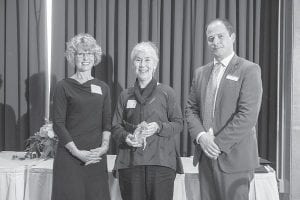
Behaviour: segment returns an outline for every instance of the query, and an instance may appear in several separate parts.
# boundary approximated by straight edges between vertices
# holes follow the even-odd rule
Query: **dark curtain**
[[[278,69],[278,31],[279,1],[268,0],[264,0],[261,4],[262,11],[261,14],[261,20],[260,43],[259,47],[260,49],[260,53],[259,58],[262,71],[263,93],[261,110],[258,123],[258,143],[260,156],[266,158],[272,162],[272,167],[276,169],[276,158],[277,150],[276,146],[277,138],[277,113]]]
[[[43,0],[0,0],[0,92],[0,150],[24,150],[24,141],[35,132],[38,131],[44,120],[45,84],[45,79],[44,74],[45,70],[45,66],[44,62],[45,58],[44,52],[45,46],[45,8]]]
[[[265,37],[266,33],[275,28],[278,19],[267,17],[267,12],[273,12],[277,10],[276,3],[258,0],[84,0],[53,0],[53,28],[52,73],[55,80],[60,80],[74,73],[74,69],[69,65],[64,58],[65,42],[78,33],[85,32],[89,33],[95,37],[105,53],[100,64],[94,68],[94,76],[106,82],[111,88],[112,93],[113,111],[118,96],[122,90],[132,85],[135,79],[134,72],[131,67],[130,54],[132,48],[137,42],[150,40],[158,45],[160,52],[160,61],[156,76],[159,81],[173,87],[177,94],[177,100],[181,105],[183,112],[188,95],[194,69],[206,63],[211,60],[206,44],[205,27],[206,23],[217,17],[227,18],[232,22],[237,32],[236,53],[241,56],[260,64],[263,72],[262,78],[267,78],[264,82],[264,97],[263,106],[258,127],[259,146],[263,156],[272,157],[267,152],[272,152],[276,156],[276,148],[269,144],[269,139],[277,135],[269,126],[275,126],[277,120],[272,118],[275,104],[270,102],[266,99],[276,99],[276,93],[267,91],[276,91],[276,78],[275,65],[271,67],[270,62],[275,56],[265,52],[269,48],[274,48],[277,44],[276,36],[272,37]],[[7,68],[14,68],[19,74],[30,66],[20,67],[21,63],[7,65],[1,64],[1,72],[4,76],[4,88],[8,88],[10,83],[15,86],[25,87],[19,77],[14,75],[14,82],[7,83],[9,76]],[[190,156],[194,150],[186,128],[178,138],[178,146],[182,156]],[[25,103],[22,93],[18,87],[14,92],[14,101]],[[16,1],[2,1],[6,12],[4,19],[8,16],[8,5]],[[1,100],[6,106],[12,97],[5,94]],[[8,46],[18,47],[17,41],[11,41]],[[42,66],[38,68],[29,72],[43,72]],[[42,120],[43,108],[39,114],[34,116]],[[272,21],[272,25],[261,25],[268,20]],[[43,90],[43,83],[39,83],[37,90]],[[8,51],[6,50],[0,56],[8,57]],[[18,112],[18,102],[12,109]],[[27,129],[34,130],[32,124],[28,124]],[[32,51],[38,51],[28,47],[27,54]],[[28,116],[29,101],[25,110]],[[112,145],[111,153],[115,153],[114,145]],[[38,38],[36,34],[27,37]],[[14,29],[14,34],[21,33]],[[0,40],[4,39],[1,31]],[[13,9],[18,7],[15,2]],[[32,4],[28,3],[28,10]],[[9,31],[6,23],[6,32]],[[20,116],[16,114],[18,121]],[[5,93],[2,88],[1,94]],[[24,134],[19,131],[17,134]],[[26,33],[33,30],[29,29]],[[38,27],[34,27],[36,31]]]

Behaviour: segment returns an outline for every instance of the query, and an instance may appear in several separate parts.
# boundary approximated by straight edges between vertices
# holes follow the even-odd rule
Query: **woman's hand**
[[[88,155],[89,161],[88,161],[84,164],[86,165],[92,164],[100,162],[100,159],[101,161],[103,155],[107,152],[108,149],[103,147],[97,147],[99,148],[91,149],[89,152],[91,153]]]
[[[74,142],[73,141],[68,143],[65,146],[65,148],[69,150],[69,151],[72,155],[80,160],[85,163],[85,165],[98,162],[102,159],[99,157],[97,157],[92,154],[92,152],[84,150],[79,150],[76,146]]]
[[[158,132],[159,132],[160,127],[159,126],[156,122],[150,122],[152,123],[148,123],[145,129],[142,130],[142,134],[144,137],[148,137],[153,135]]]
[[[88,156],[93,159],[100,158],[108,151],[108,148],[102,147],[97,147],[99,148],[92,149],[90,150],[91,154]]]
[[[86,165],[92,164],[98,162],[103,158],[101,157],[105,154],[106,154],[109,148],[109,144],[110,134],[112,134],[108,131],[103,131],[102,136],[103,134],[102,141],[102,145],[100,147],[92,149],[90,151],[91,155],[90,153],[89,158],[92,159],[84,164]]]
[[[128,145],[134,147],[140,147],[143,145],[138,142],[133,134],[129,134],[126,138],[126,140],[125,140]]]
[[[93,162],[93,163],[98,162],[102,159],[99,157],[97,157],[93,156],[91,152],[89,151],[83,150],[79,150],[77,151],[73,154],[73,155],[79,159],[86,164],[88,162],[94,161]]]

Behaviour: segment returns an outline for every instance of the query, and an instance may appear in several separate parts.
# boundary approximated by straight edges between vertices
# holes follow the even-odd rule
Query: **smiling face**
[[[233,46],[235,39],[235,34],[233,33],[230,35],[225,25],[220,21],[216,21],[208,25],[206,33],[207,35],[207,40],[210,50],[216,59],[220,61],[230,55],[233,51]]]
[[[150,82],[154,75],[155,70],[157,65],[157,61],[155,60],[151,54],[147,53],[147,51],[138,51],[135,56],[133,62],[133,66],[135,70],[136,75],[139,81],[144,82]]]
[[[94,53],[87,51],[82,50],[78,50],[78,51],[75,55],[75,63],[77,71],[82,72],[88,71],[91,70],[94,65],[95,61]]]

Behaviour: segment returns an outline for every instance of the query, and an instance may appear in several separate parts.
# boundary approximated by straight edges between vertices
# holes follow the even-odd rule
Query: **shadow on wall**
[[[25,93],[25,97],[27,104],[27,112],[22,115],[19,119],[17,123],[17,128],[18,136],[17,140],[19,143],[19,150],[25,150],[25,140],[38,131],[39,131],[40,127],[45,123],[45,83],[45,73],[35,73],[27,79],[25,81],[26,88]],[[55,82],[55,77],[51,77],[51,89]],[[50,97],[52,96],[50,93]]]
[[[111,107],[112,112],[112,116],[113,118],[114,111],[119,95],[122,91],[123,90],[118,81],[116,77],[113,81],[114,74],[113,76],[113,64],[111,56],[107,55],[103,55],[101,61],[98,65],[93,68],[92,74],[94,77],[107,83],[110,88],[111,95],[111,99],[112,109]],[[110,148],[108,154],[116,154],[117,149],[116,145],[112,139],[111,140]]]
[[[17,149],[16,142],[16,116],[14,111],[13,108],[4,101],[2,102],[3,99],[1,97],[0,102],[0,151],[5,150],[15,150]],[[2,74],[0,74],[0,91],[2,91],[2,87],[3,83]]]

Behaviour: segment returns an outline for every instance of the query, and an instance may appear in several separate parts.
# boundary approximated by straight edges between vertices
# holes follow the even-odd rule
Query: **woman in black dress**
[[[53,118],[53,128],[59,139],[59,143],[54,161],[53,170],[53,179],[52,200],[100,200],[106,200],[110,199],[108,182],[107,163],[106,155],[109,145],[111,122],[111,103],[109,87],[103,82],[91,76],[92,67],[100,62],[102,52],[100,47],[92,36],[88,34],[79,34],[74,37],[67,43],[67,47],[65,55],[69,63],[76,67],[76,73],[70,77],[64,79],[57,84],[54,95]]]

